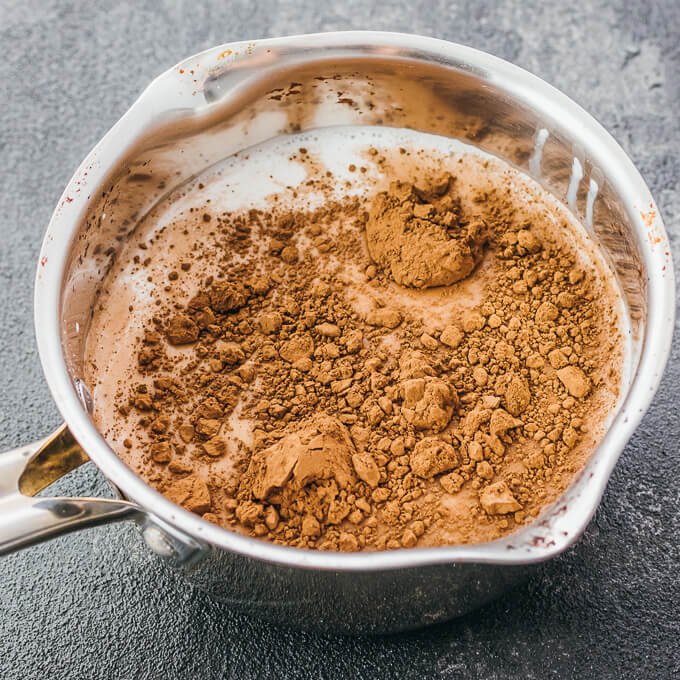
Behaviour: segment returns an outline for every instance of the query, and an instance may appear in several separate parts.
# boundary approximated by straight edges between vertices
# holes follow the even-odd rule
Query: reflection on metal
[[[576,215],[577,214],[577,205],[578,189],[583,176],[583,166],[577,157],[573,157],[571,176],[567,194],[567,203],[571,211]]]
[[[529,169],[530,173],[535,179],[540,180],[541,176],[541,166],[544,146],[549,134],[548,130],[546,128],[542,128],[536,133],[534,152],[529,161]]]
[[[89,460],[87,455],[76,442],[66,425],[62,425],[57,431],[43,442],[28,462],[19,480],[19,492],[27,496],[33,496],[58,479]]]
[[[591,176],[586,202],[586,209],[584,223],[586,227],[592,235],[593,231],[593,216],[594,204],[598,193],[599,187],[596,181]]]
[[[200,563],[201,559],[208,553],[209,548],[205,543],[180,532],[159,518],[146,514],[139,522],[142,529],[142,537],[149,548],[173,566],[190,569]]]
[[[139,519],[144,515],[137,506],[126,501],[94,498],[35,497],[37,493],[62,476],[89,460],[64,425],[45,440],[0,454],[0,556],[77,529],[128,519]]]

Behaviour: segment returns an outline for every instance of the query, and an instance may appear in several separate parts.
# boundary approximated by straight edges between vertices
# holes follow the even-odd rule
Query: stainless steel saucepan
[[[311,35],[223,45],[190,58],[158,77],[86,158],[66,188],[50,222],[41,251],[35,290],[35,320],[39,350],[47,382],[67,425],[45,441],[0,454],[0,553],[8,553],[63,533],[96,524],[124,520],[137,521],[150,548],[187,572],[188,577],[235,608],[299,627],[350,632],[403,630],[455,617],[491,599],[528,574],[534,565],[558,554],[580,537],[596,508],[615,462],[652,400],[669,353],[675,308],[673,273],[667,236],[648,188],[622,149],[591,116],[560,92],[516,66],[471,48],[419,36],[372,32],[349,32]],[[111,450],[90,419],[91,397],[82,381],[84,341],[101,284],[123,242],[147,212],[172,189],[209,166],[238,151],[275,136],[315,128],[346,124],[404,127],[460,139],[500,157],[533,176],[579,217],[601,246],[623,290],[632,330],[631,369],[620,408],[595,454],[560,499],[530,525],[502,539],[486,544],[351,554],[317,552],[277,546],[222,529],[178,507],[137,477]],[[117,489],[120,499],[53,498],[35,493],[90,458]]]

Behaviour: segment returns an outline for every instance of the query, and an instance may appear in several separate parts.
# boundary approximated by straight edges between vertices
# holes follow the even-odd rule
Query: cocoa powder
[[[395,282],[401,285],[420,288],[450,285],[469,275],[481,259],[485,240],[485,225],[479,222],[466,220],[448,190],[452,177],[447,175],[421,189],[407,182],[393,182],[388,191],[379,193],[373,201],[366,225],[366,237],[369,254],[374,261],[387,269]]]
[[[418,172],[417,184],[404,175],[371,198],[328,199],[321,207],[300,210],[280,209],[195,217],[197,223],[210,224],[210,238],[193,248],[191,266],[174,272],[179,287],[183,276],[199,277],[199,292],[186,303],[175,303],[168,289],[158,286],[157,305],[136,348],[135,384],[120,385],[116,397],[119,421],[141,451],[137,471],[173,501],[217,524],[277,543],[326,550],[354,551],[484,541],[503,535],[532,518],[565,487],[595,445],[587,424],[599,424],[616,399],[621,337],[596,271],[585,266],[551,219],[532,221],[506,188],[487,182],[468,197],[455,175]],[[431,294],[445,296],[478,276],[483,300],[456,317],[430,323],[398,301],[401,285],[419,290],[440,286]],[[246,444],[233,434],[243,421],[250,424],[253,440]],[[204,261],[217,265],[218,275],[199,275]],[[368,295],[370,307],[358,303]]]

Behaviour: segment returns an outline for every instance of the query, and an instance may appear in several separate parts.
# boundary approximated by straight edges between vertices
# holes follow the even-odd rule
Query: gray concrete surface
[[[666,377],[650,411],[620,460],[601,506],[584,538],[563,556],[543,567],[538,577],[497,602],[458,621],[406,635],[380,638],[328,638],[274,628],[236,615],[159,567],[140,545],[133,529],[122,526],[89,530],[0,561],[0,678],[341,678],[680,678],[680,489],[678,387],[680,364],[677,341]],[[680,228],[680,118],[680,6],[676,0],[592,0],[576,3],[559,0],[478,0],[320,3],[314,0],[126,1],[0,0],[0,386],[0,450],[41,436],[60,421],[42,377],[32,327],[32,282],[41,237],[60,193],[82,158],[123,112],[150,79],[184,57],[220,42],[315,31],[364,28],[417,32],[469,44],[515,62],[556,85],[594,114],[628,151],[653,190],[677,251]],[[89,464],[58,483],[60,493],[97,495],[105,488],[100,474]]]

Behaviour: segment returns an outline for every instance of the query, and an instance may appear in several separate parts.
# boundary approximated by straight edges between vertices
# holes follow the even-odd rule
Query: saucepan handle
[[[130,519],[143,520],[144,514],[136,504],[121,500],[96,498],[34,497],[39,491],[88,460],[86,456],[64,424],[54,433],[42,441],[17,448],[0,454],[0,556],[10,553],[71,531],[96,525]]]

